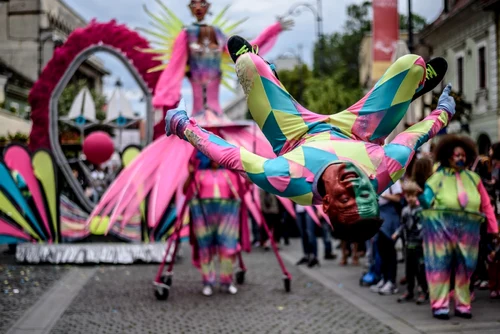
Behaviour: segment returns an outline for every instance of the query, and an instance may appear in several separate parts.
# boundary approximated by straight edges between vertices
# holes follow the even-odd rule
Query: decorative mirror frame
[[[59,140],[59,128],[58,105],[59,99],[63,91],[81,64],[91,56],[97,52],[106,52],[117,57],[133,76],[143,93],[146,101],[146,144],[150,144],[153,137],[153,124],[154,110],[152,104],[152,93],[141,75],[127,57],[118,49],[101,43],[96,45],[92,45],[86,48],[82,51],[73,59],[51,94],[49,108],[49,132],[50,144],[54,157],[66,180],[75,193],[79,201],[83,206],[86,211],[91,212],[95,204],[85,197],[84,191],[78,181],[73,175],[67,159],[64,155]]]

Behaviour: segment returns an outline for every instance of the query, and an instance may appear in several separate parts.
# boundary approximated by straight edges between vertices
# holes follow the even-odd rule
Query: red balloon
[[[109,160],[114,152],[114,144],[112,139],[108,133],[101,131],[96,131],[87,136],[84,141],[83,146],[83,151],[88,161],[94,164],[99,165]]]

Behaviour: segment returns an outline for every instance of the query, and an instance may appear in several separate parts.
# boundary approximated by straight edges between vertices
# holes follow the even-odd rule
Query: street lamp
[[[307,9],[312,12],[317,22],[316,33],[319,40],[323,34],[323,28],[322,21],[323,23],[322,12],[322,0],[317,0],[316,6],[315,4],[304,2],[293,4],[284,16],[284,17],[291,16],[297,16],[301,14],[303,9]]]
[[[412,9],[412,0],[408,0],[408,48],[411,54],[414,50],[413,29]]]
[[[323,68],[324,61],[322,56],[324,49],[323,27],[322,8],[322,0],[317,0],[315,5],[311,3],[304,2],[293,4],[284,16],[284,17],[291,16],[297,16],[301,14],[303,9],[307,9],[312,12],[315,18],[317,23],[316,32],[318,40],[320,53],[319,60],[319,67],[320,73],[324,73]]]

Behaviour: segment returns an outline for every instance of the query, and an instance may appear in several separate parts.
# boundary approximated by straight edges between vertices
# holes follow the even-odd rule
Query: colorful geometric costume
[[[204,169],[195,171],[194,180],[191,191],[197,194],[190,202],[190,215],[192,227],[197,243],[197,255],[203,279],[203,285],[215,286],[215,268],[213,258],[216,254],[219,254],[221,266],[220,279],[221,286],[232,284],[233,266],[236,254],[239,250],[240,226],[240,201],[237,189],[240,183],[237,175],[224,169]]]
[[[193,116],[204,113],[208,109],[218,115],[223,116],[222,109],[219,102],[219,91],[221,84],[232,90],[227,80],[234,69],[226,47],[227,35],[232,34],[242,21],[233,24],[223,17],[228,8],[226,7],[214,20],[210,26],[204,23],[194,23],[184,27],[181,21],[172,15],[171,21],[161,22],[170,29],[160,31],[164,41],[160,50],[151,49],[146,51],[151,52],[165,53],[164,59],[169,59],[168,64],[159,66],[150,71],[163,70],[156,87],[153,103],[155,107],[166,111],[177,106],[181,97],[181,88],[184,77],[189,79],[193,93]],[[252,43],[259,45],[260,52],[264,54],[272,49],[277,40],[278,35],[284,30],[281,22],[276,22],[261,33]],[[214,41],[200,39],[201,29],[208,28],[213,29],[215,36],[210,36]],[[155,138],[164,134],[165,125],[163,121],[155,125]],[[159,35],[152,33],[156,39]]]
[[[298,104],[273,74],[271,67],[258,55],[247,53],[239,57],[236,64],[237,75],[247,95],[250,112],[279,157],[269,159],[256,155],[243,148],[234,146],[198,126],[194,120],[189,121],[183,110],[171,110],[167,115],[167,134],[174,133],[186,140],[213,160],[229,169],[240,172],[261,188],[271,193],[288,198],[301,205],[322,204],[322,197],[317,190],[318,180],[329,165],[340,161],[354,162],[369,179],[376,192],[381,193],[403,175],[416,150],[445,126],[452,115],[452,111],[435,110],[421,122],[400,134],[389,144],[381,146],[385,139],[402,119],[415,93],[422,88],[426,77],[425,63],[421,57],[414,55],[407,55],[396,61],[367,95],[355,105],[340,113],[329,116],[315,114]],[[374,198],[367,198],[357,193],[357,202],[373,202]]]
[[[427,180],[424,192],[419,198],[422,207],[432,209],[423,211],[424,250],[426,274],[428,283],[432,310],[435,315],[447,315],[449,311],[449,300],[450,280],[451,272],[455,273],[455,310],[461,313],[470,314],[471,304],[469,287],[470,279],[476,267],[480,234],[480,227],[486,215],[488,233],[498,233],[498,227],[495,215],[488,195],[480,178],[476,173],[466,170],[456,172],[450,168],[441,168]]]

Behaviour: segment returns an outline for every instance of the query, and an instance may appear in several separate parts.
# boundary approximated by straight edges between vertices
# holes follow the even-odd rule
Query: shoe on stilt
[[[237,294],[238,290],[233,284],[228,284],[230,285],[222,285],[221,287],[221,291],[229,294],[233,295]]]
[[[202,290],[202,294],[207,297],[212,296],[213,292],[213,290],[211,286],[209,285],[205,285]]]
[[[447,62],[444,58],[436,57],[427,62],[426,67],[427,71],[426,80],[424,85],[421,90],[415,93],[412,100],[413,101],[436,88],[441,82],[443,80],[448,68]]]
[[[433,317],[440,320],[449,320],[450,318],[448,313],[439,313],[433,312]]]
[[[305,256],[299,260],[296,264],[297,265],[307,264],[309,261],[308,257],[306,256]]]

